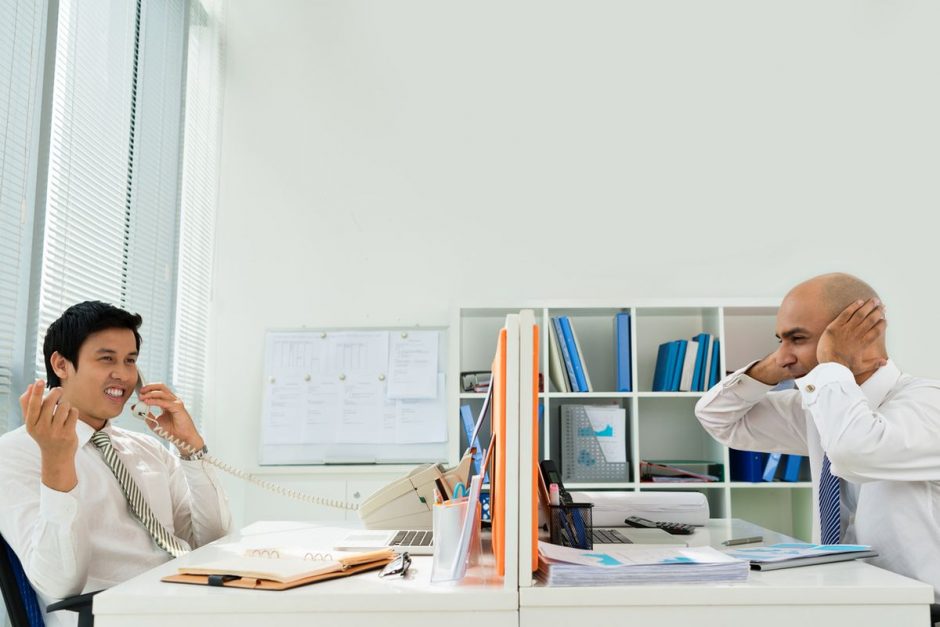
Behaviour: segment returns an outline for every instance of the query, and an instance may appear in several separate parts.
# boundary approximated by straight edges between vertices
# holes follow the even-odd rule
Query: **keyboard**
[[[592,536],[594,544],[625,544],[633,542],[615,529],[596,528],[598,529],[593,529],[593,534]]]
[[[402,530],[397,532],[393,538],[389,541],[388,546],[392,547],[399,546],[408,546],[412,547],[421,546],[431,546],[433,538],[433,532],[429,530]]]

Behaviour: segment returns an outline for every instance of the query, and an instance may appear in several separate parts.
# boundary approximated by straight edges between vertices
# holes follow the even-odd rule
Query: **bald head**
[[[814,302],[829,321],[835,319],[848,305],[857,300],[863,301],[879,297],[872,287],[857,277],[843,273],[831,273],[818,276],[808,280],[796,286],[788,293],[787,298],[794,297],[804,302]]]

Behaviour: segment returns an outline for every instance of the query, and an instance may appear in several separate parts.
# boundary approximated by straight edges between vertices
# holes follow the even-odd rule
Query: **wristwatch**
[[[191,454],[187,456],[180,456],[180,459],[186,461],[197,461],[201,459],[208,453],[208,449],[205,444],[201,449],[196,450]]]

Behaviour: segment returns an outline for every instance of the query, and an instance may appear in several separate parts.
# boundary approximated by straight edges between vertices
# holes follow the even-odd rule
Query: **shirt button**
[[[814,385],[812,384],[808,384],[806,387],[806,391],[810,393],[813,393],[815,390],[816,389]]]

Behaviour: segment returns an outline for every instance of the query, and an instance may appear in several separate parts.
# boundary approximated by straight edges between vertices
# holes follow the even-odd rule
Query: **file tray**
[[[589,481],[596,482],[625,482],[630,480],[630,466],[628,458],[625,462],[608,462],[605,456],[598,438],[605,435],[596,433],[589,419],[584,405],[562,405],[561,409],[562,481],[567,482]],[[626,451],[629,443],[625,434],[623,442]],[[623,424],[620,428],[626,430],[626,421],[624,416]]]

